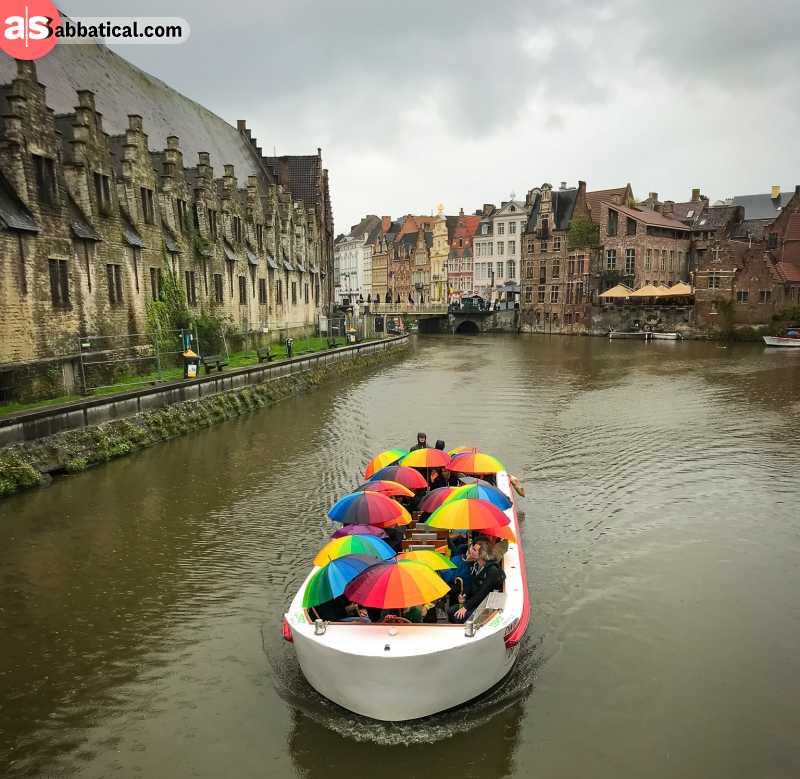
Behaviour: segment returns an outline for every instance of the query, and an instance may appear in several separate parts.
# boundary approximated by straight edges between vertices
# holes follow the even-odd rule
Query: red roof
[[[599,225],[600,219],[600,203],[614,200],[614,196],[618,196],[624,204],[624,202],[628,189],[627,184],[625,187],[587,192],[586,193],[586,203],[591,212],[591,219]]]
[[[617,205],[613,203],[606,203],[609,207],[618,211],[622,214],[638,220],[648,225],[663,227],[674,229],[679,229],[688,233],[690,229],[685,223],[669,218],[658,212],[646,209],[630,208],[626,206]]]
[[[779,275],[785,282],[792,283],[800,283],[800,269],[792,263],[783,261],[776,263],[775,267]]]

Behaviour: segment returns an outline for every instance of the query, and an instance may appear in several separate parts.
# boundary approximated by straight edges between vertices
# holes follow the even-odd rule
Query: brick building
[[[698,326],[722,328],[726,326],[769,324],[773,316],[785,309],[800,305],[800,184],[792,197],[783,199],[781,207],[776,210],[777,216],[764,226],[762,238],[754,240],[752,234],[746,237],[721,237],[710,242],[710,247],[697,262],[694,272],[695,300],[695,321]]]
[[[147,331],[148,301],[159,299],[167,277],[178,282],[191,312],[220,316],[242,333],[309,332],[330,295],[332,226],[327,180],[319,155],[286,159],[285,185],[278,180],[243,122],[233,127],[100,46],[60,46],[37,66],[29,62],[0,61],[0,229],[0,385],[6,395],[36,393],[45,375],[57,390],[74,384],[74,357],[81,341],[119,343]],[[114,90],[72,89],[77,74],[92,87],[112,79]],[[126,97],[131,100],[126,115],[119,115]],[[222,165],[216,177],[212,162]],[[62,375],[53,383],[53,370]]]
[[[474,287],[473,270],[473,239],[481,220],[480,214],[465,215],[462,208],[458,216],[454,218],[454,224],[450,241],[450,246],[447,264],[447,285],[451,296],[472,292]]]

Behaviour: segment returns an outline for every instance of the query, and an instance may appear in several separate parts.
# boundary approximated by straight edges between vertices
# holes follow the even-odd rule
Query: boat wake
[[[535,650],[539,642],[535,638],[527,637],[521,643],[517,661],[509,674],[503,680],[477,699],[456,708],[427,717],[406,722],[383,722],[359,715],[338,706],[315,691],[305,679],[294,654],[283,642],[276,646],[268,646],[264,641],[264,649],[271,667],[271,677],[276,690],[285,701],[318,724],[343,737],[360,742],[371,742],[382,745],[405,745],[440,741],[483,725],[513,705],[525,699],[532,689],[537,668],[541,662]],[[454,663],[451,683],[458,684],[458,668]]]

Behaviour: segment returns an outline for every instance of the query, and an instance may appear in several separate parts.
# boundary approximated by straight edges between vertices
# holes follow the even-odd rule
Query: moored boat
[[[768,346],[775,347],[779,347],[800,348],[800,336],[763,336],[764,343]]]
[[[609,339],[645,339],[648,334],[646,331],[616,331],[612,330],[608,333]]]
[[[428,716],[465,703],[491,688],[507,675],[516,661],[520,642],[527,629],[530,609],[517,510],[508,472],[496,473],[496,485],[512,503],[505,512],[513,538],[501,561],[505,578],[502,591],[491,592],[464,624],[438,623],[366,623],[315,619],[311,609],[303,608],[306,589],[319,567],[314,567],[294,597],[283,619],[283,637],[293,643],[301,669],[307,680],[319,693],[343,707],[359,714],[383,721],[403,721]]]
[[[680,335],[676,332],[651,332],[650,335],[652,339],[657,340],[680,340]]]

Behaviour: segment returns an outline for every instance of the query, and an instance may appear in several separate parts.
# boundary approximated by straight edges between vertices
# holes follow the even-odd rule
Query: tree
[[[599,226],[595,224],[589,216],[579,215],[571,220],[570,226],[568,232],[568,247],[572,249],[590,246],[597,246],[599,243]]]

